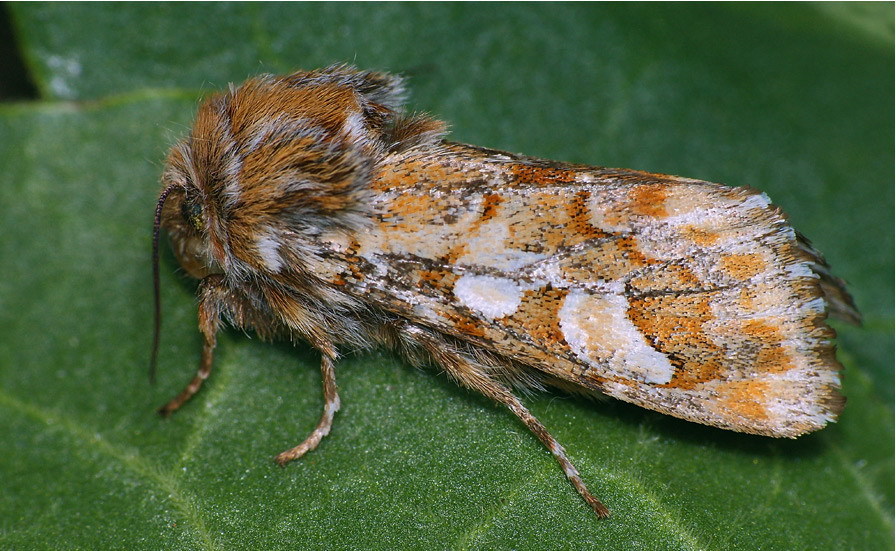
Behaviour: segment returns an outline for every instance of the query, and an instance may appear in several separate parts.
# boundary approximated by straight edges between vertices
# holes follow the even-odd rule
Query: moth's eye
[[[188,195],[184,199],[181,206],[181,212],[183,217],[197,232],[201,232],[203,227],[202,212],[202,208],[195,198]]]

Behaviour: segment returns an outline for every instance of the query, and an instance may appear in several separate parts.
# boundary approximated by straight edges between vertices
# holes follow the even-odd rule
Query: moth
[[[609,516],[608,508],[589,491],[562,446],[518,398],[519,390],[552,387],[585,394],[607,395],[678,418],[739,432],[794,438],[834,422],[844,405],[828,314],[856,322],[860,318],[843,283],[762,192],[655,173],[560,163],[447,141],[445,124],[426,115],[403,113],[404,86],[399,76],[338,65],[284,76],[262,75],[203,101],[191,131],[168,155],[155,214],[153,249],[156,315],[155,360],[159,329],[159,234],[166,231],[179,266],[198,281],[198,319],[204,342],[199,370],[183,391],[159,411],[170,415],[194,395],[211,372],[217,332],[223,323],[272,339],[304,340],[320,352],[324,405],[319,424],[303,442],[275,458],[282,466],[314,449],[330,430],[340,403],[335,377],[336,362],[343,351],[385,347],[399,353],[414,365],[435,364],[459,383],[507,407],[553,454],[570,482],[599,517]]]

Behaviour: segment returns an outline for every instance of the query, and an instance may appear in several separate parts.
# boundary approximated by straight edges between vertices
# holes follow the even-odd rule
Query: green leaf
[[[549,549],[891,549],[893,545],[893,4],[756,5],[752,4],[53,4],[9,5],[20,51],[40,96],[34,101],[0,105],[0,416],[0,547],[7,549]],[[599,522],[567,483],[550,455],[510,414],[431,371],[415,370],[382,351],[349,356],[337,368],[344,407],[320,448],[282,470],[272,456],[304,438],[317,421],[321,406],[318,359],[306,345],[268,344],[233,330],[222,335],[213,376],[197,397],[168,421],[152,413],[194,374],[199,352],[193,283],[182,278],[169,252],[162,261],[165,318],[157,387],[145,383],[151,331],[150,227],[164,152],[188,127],[199,95],[256,73],[311,68],[340,61],[409,75],[412,107],[451,121],[455,140],[556,159],[671,173],[765,190],[849,283],[866,321],[862,328],[837,324],[848,405],[839,423],[793,442],[731,433],[675,420],[612,400],[592,402],[553,394],[530,396],[525,402],[565,445],[591,488],[613,509],[613,518]]]

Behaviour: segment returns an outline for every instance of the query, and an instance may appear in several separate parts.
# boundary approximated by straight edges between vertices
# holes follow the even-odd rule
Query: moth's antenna
[[[155,213],[153,229],[152,258],[154,299],[154,327],[153,338],[149,368],[149,379],[152,385],[155,381],[155,374],[160,341],[161,319],[160,285],[159,264],[159,239],[160,233],[161,217],[165,201],[170,193],[181,186],[175,184],[170,184],[162,192],[158,201]]]

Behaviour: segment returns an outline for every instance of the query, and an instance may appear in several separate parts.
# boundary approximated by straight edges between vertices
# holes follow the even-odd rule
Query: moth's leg
[[[198,392],[205,380],[209,377],[213,362],[213,352],[216,345],[216,334],[220,326],[221,306],[225,299],[224,294],[223,277],[219,275],[211,275],[203,279],[200,283],[198,315],[199,323],[199,328],[204,338],[200,366],[195,376],[185,388],[173,399],[158,410],[159,414],[167,417],[179,408]]]
[[[299,445],[278,455],[275,460],[282,466],[291,461],[300,458],[306,453],[316,448],[324,437],[330,433],[335,413],[340,409],[340,401],[335,380],[335,359],[326,353],[322,353],[321,366],[321,371],[323,383],[324,407],[322,415],[317,426],[307,438]]]
[[[563,446],[553,437],[539,420],[533,416],[509,388],[489,375],[487,367],[453,349],[450,343],[444,342],[436,337],[412,326],[405,326],[405,333],[422,346],[442,368],[463,385],[477,391],[509,408],[549,450],[560,465],[569,481],[600,519],[610,516],[610,510],[588,490],[578,471],[569,459]]]

